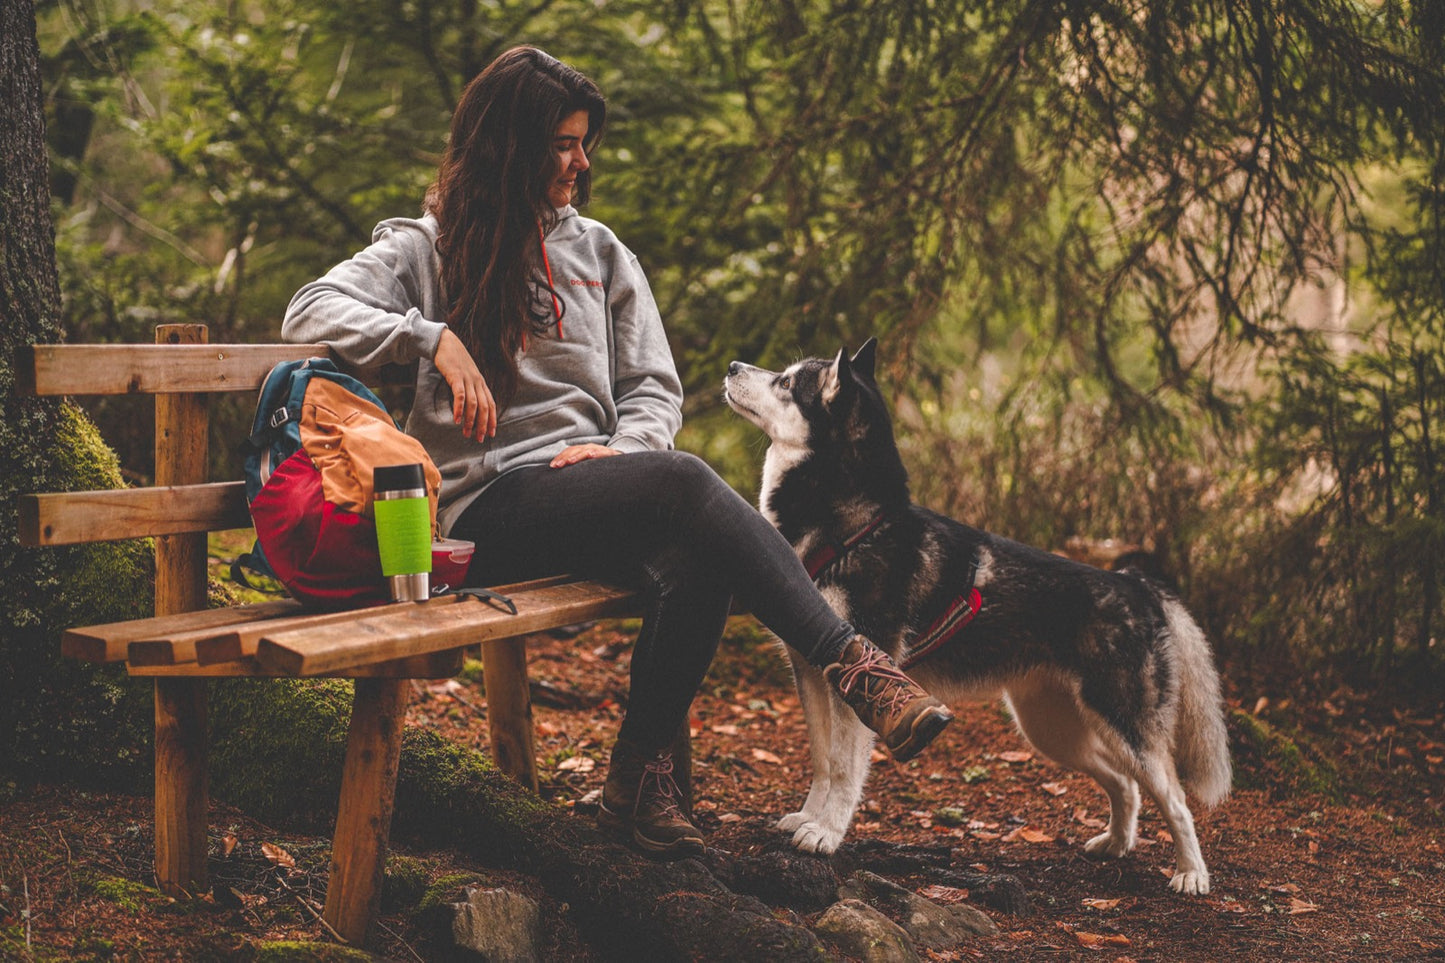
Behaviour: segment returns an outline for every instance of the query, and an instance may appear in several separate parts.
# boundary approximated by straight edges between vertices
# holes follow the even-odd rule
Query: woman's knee
[[[641,453],[652,461],[646,480],[659,498],[670,502],[679,508],[691,508],[701,505],[723,490],[730,490],[722,479],[704,460],[691,453],[671,450]]]

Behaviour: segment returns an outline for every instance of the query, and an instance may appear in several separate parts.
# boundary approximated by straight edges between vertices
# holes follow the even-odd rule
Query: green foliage
[[[1236,772],[1241,788],[1316,794],[1338,802],[1342,797],[1339,774],[1332,763],[1319,753],[1313,751],[1298,737],[1292,737],[1254,714],[1232,709],[1229,718],[1230,728],[1234,734],[1232,754],[1236,761]]]
[[[739,491],[754,492],[762,446],[756,432],[720,408],[717,386],[729,359],[775,366],[881,335],[885,378],[920,501],[1043,546],[1110,537],[1160,554],[1225,654],[1251,671],[1338,661],[1368,672],[1440,678],[1441,530],[1437,427],[1440,413],[1445,70],[1439,16],[1428,3],[1277,0],[1252,4],[914,0],[868,5],[809,0],[777,4],[616,0],[603,4],[324,4],[308,0],[102,4],[42,11],[66,328],[75,340],[148,340],[155,320],[206,319],[214,340],[270,340],[291,291],[363,245],[375,220],[419,210],[460,86],[505,46],[527,40],[593,74],[610,98],[611,124],[598,153],[594,210],[639,253],[662,305],[690,398],[682,446],[705,455]],[[92,408],[131,472],[149,474],[148,444],[119,400]],[[219,410],[212,449],[223,458],[247,414]]]

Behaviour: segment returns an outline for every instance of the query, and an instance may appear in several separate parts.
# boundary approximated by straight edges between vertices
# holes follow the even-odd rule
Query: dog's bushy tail
[[[1201,629],[1178,600],[1166,597],[1163,602],[1168,628],[1177,657],[1180,687],[1179,711],[1175,733],[1175,763],[1181,781],[1187,791],[1206,807],[1216,805],[1230,793],[1232,772],[1219,678],[1210,646]]]

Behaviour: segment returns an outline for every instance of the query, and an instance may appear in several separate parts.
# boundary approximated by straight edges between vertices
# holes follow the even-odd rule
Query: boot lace
[[[885,652],[876,647],[868,646],[858,660],[845,667],[838,679],[837,688],[844,697],[852,695],[855,687],[860,695],[879,715],[888,716],[901,711],[915,696],[915,684],[894,665]]]
[[[671,753],[663,753],[646,763],[642,780],[639,789],[638,805],[640,809],[646,796],[648,804],[657,806],[658,814],[684,818],[679,803],[681,792],[672,774],[674,769]]]

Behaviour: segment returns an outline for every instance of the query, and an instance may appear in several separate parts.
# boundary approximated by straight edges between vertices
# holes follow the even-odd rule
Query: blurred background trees
[[[1437,687],[1445,673],[1441,648],[1442,447],[1445,23],[1435,4],[1367,0],[1162,0],[1151,5],[1110,0],[832,0],[593,0],[387,0],[334,4],[311,0],[50,0],[39,7],[66,335],[71,340],[148,340],[157,321],[206,320],[213,341],[274,339],[291,292],[364,245],[376,220],[419,212],[459,89],[496,53],[517,41],[540,45],[597,78],[612,104],[591,210],[637,251],[655,287],[689,391],[684,446],[703,454],[742,491],[754,490],[761,439],[719,405],[719,378],[733,357],[774,367],[877,335],[917,496],[932,507],[1035,544],[1143,547],[1153,553],[1208,626],[1244,694],[1307,672],[1360,686],[1406,679]],[[130,473],[149,473],[145,424],[116,401],[93,409]],[[248,412],[214,419],[222,458]]]

